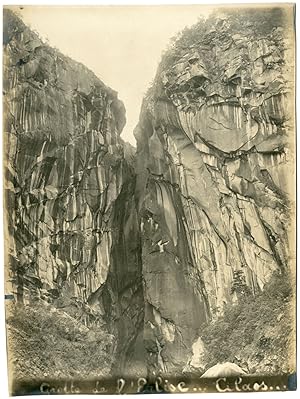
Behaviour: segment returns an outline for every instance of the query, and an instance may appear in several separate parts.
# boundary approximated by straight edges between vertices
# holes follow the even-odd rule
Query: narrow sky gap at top
[[[119,7],[99,6],[95,7],[73,6],[11,6],[32,29],[36,30],[43,40],[47,40],[51,46],[58,48],[61,52],[82,63],[90,69],[106,84],[118,92],[118,96],[125,104],[127,122],[121,135],[123,139],[135,145],[133,131],[138,121],[142,100],[155,75],[162,53],[167,47],[171,38],[186,27],[195,24],[200,17],[207,16],[211,10],[207,7],[194,5],[189,7],[173,6],[127,6]]]

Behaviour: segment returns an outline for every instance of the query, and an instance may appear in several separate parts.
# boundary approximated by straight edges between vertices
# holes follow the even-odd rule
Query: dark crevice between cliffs
[[[284,17],[278,18],[277,12],[263,13],[265,23],[258,25],[253,9],[250,14],[214,16],[185,31],[163,57],[153,84],[144,98],[136,131],[137,152],[120,137],[125,121],[125,109],[116,92],[108,87],[86,68],[46,45],[11,12],[5,12],[4,68],[5,130],[5,164],[8,237],[8,290],[18,299],[8,317],[8,324],[15,349],[10,354],[19,378],[42,377],[45,369],[61,378],[121,377],[198,376],[218,362],[237,362],[253,374],[287,372],[294,368],[287,356],[293,344],[289,336],[277,338],[277,331],[292,330],[290,316],[274,317],[277,308],[285,316],[293,294],[289,287],[291,255],[287,255],[289,215],[292,206],[285,195],[290,189],[286,181],[286,171],[292,164],[289,154],[286,97],[291,84],[282,49]],[[33,348],[44,346],[44,360]],[[252,324],[260,327],[256,334],[247,332]],[[18,359],[30,355],[24,366]],[[273,314],[266,312],[270,304]]]
[[[145,367],[145,353],[143,343],[143,328],[145,307],[142,274],[142,249],[139,217],[137,207],[137,202],[135,197],[136,181],[136,176],[132,176],[124,185],[114,205],[114,210],[112,218],[112,226],[119,226],[113,230],[111,256],[111,265],[105,285],[105,291],[106,301],[105,312],[107,316],[107,323],[112,326],[112,333],[116,336],[117,342],[115,361],[113,373],[121,377],[133,376],[136,375],[144,376],[148,373]]]

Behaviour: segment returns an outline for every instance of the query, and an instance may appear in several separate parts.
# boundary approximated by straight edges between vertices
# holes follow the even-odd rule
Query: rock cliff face
[[[291,103],[293,60],[288,22],[283,11],[275,9],[270,13],[225,14],[211,17],[183,33],[163,57],[153,84],[143,101],[139,123],[135,131],[138,146],[134,160],[132,148],[119,137],[125,122],[125,109],[117,94],[85,67],[46,45],[10,11],[5,10],[4,27],[5,185],[6,198],[8,286],[19,302],[30,305],[38,301],[45,301],[90,328],[94,326],[108,330],[116,340],[108,352],[117,356],[114,368],[116,374],[139,376],[176,375],[201,369],[205,363],[205,346],[201,336],[204,326],[218,319],[233,304],[254,300],[274,274],[286,275],[293,254],[289,242],[291,204],[289,198],[292,194],[288,176],[293,167],[293,107]]]
[[[5,131],[6,149],[6,210],[9,238],[9,255],[11,291],[18,297],[18,301],[29,304],[39,299],[49,302],[67,312],[85,325],[109,325],[112,332],[117,335],[118,326],[114,322],[125,310],[133,326],[140,315],[129,301],[135,291],[134,299],[139,300],[141,276],[139,272],[137,249],[139,245],[137,219],[134,204],[131,200],[135,182],[130,145],[124,143],[120,137],[125,121],[125,109],[116,92],[109,88],[85,67],[46,45],[13,14],[6,9],[4,19],[4,98],[6,117]],[[133,330],[128,329],[128,335],[134,336]]]
[[[243,299],[248,294],[252,297],[261,291],[276,271],[283,273],[287,268],[288,256],[289,202],[287,196],[290,191],[288,175],[294,169],[290,146],[293,108],[290,101],[292,61],[288,46],[289,32],[281,27],[286,16],[275,10],[260,21],[258,14],[214,16],[183,34],[163,58],[154,83],[143,103],[139,124],[135,132],[137,143],[137,195],[139,202],[145,306],[144,334],[149,366],[153,373],[173,374],[196,365],[203,351],[201,332],[203,325],[221,315],[225,306]]]

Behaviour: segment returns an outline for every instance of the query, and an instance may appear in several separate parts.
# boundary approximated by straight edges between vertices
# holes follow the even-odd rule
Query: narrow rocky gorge
[[[120,136],[126,121],[124,105],[117,95],[89,70],[47,45],[12,12],[5,10],[4,23],[5,196],[5,214],[7,222],[7,293],[13,294],[18,306],[33,306],[37,301],[66,314],[88,329],[101,328],[114,338],[109,351],[112,361],[110,373],[120,376],[179,376],[183,373],[201,373],[206,369],[204,328],[222,318],[228,309],[238,304],[254,301],[263,292],[274,275],[286,280],[295,266],[292,231],[293,189],[290,176],[294,168],[293,72],[291,40],[292,34],[286,27],[292,25],[284,11],[276,8],[270,12],[226,13],[222,16],[213,16],[182,32],[163,57],[153,83],[143,101],[139,122],[135,130],[137,149],[124,142]]]

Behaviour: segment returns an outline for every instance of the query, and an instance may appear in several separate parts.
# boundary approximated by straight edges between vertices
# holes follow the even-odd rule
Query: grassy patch
[[[229,307],[225,310],[224,316],[215,322],[206,326],[201,334],[207,350],[207,368],[215,364],[230,361],[237,363],[244,367],[252,374],[276,374],[294,371],[295,345],[293,338],[295,334],[295,315],[293,306],[294,300],[290,276],[277,274],[273,276],[270,282],[260,294],[255,297],[246,294],[237,305]]]
[[[88,328],[65,313],[57,310],[49,305],[45,305],[39,302],[34,306],[15,306],[9,312],[7,323],[9,346],[9,355],[16,379],[23,379],[44,378],[48,376],[63,378],[83,378],[104,377],[110,373],[113,358],[114,346],[114,337],[100,328]]]

